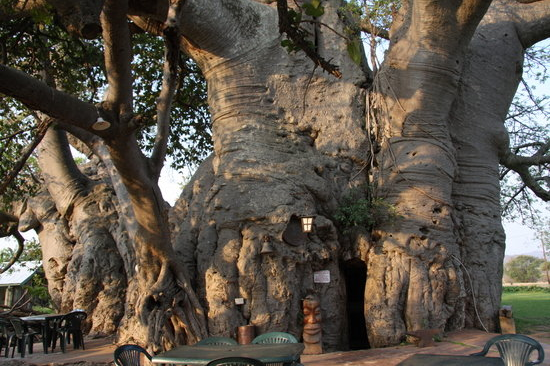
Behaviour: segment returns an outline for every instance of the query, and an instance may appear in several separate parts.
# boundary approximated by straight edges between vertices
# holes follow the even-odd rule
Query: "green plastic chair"
[[[225,358],[220,358],[209,362],[206,366],[264,366],[265,364],[260,361],[256,359],[245,357],[223,357]]]
[[[252,344],[275,344],[294,343],[298,343],[298,340],[291,334],[283,332],[269,332],[260,335],[253,339]]]
[[[237,341],[231,338],[227,337],[210,337],[203,339],[195,344],[196,345],[238,345]]]
[[[142,355],[150,361],[151,361],[152,357],[145,349],[138,345],[126,344],[119,347],[115,349],[114,354],[114,361],[116,366],[141,366],[141,357]]]
[[[473,356],[485,356],[493,344],[496,346],[502,359],[507,366],[525,366],[539,364],[543,362],[544,358],[544,350],[539,342],[527,336],[519,334],[503,334],[495,337],[487,341],[482,351],[477,353],[471,354]],[[538,351],[538,359],[531,361],[529,359],[531,354],[534,350]]]

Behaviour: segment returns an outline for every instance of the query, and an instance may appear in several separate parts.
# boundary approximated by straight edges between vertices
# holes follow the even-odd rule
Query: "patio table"
[[[24,323],[30,326],[36,325],[40,325],[43,344],[44,353],[48,354],[48,349],[52,343],[52,335],[55,328],[55,321],[60,319],[65,314],[44,314],[40,315],[36,315],[21,317],[20,318]]]
[[[171,350],[152,357],[152,363],[158,364],[205,365],[215,359],[226,357],[244,357],[253,358],[267,364],[274,364],[291,365],[299,360],[304,347],[303,343],[288,343],[284,344],[250,344],[228,345],[186,345],[177,347]]]
[[[418,353],[411,356],[402,361],[397,365],[402,366],[474,366],[504,366],[504,362],[501,358],[497,357],[470,356],[466,355],[450,355],[428,354],[422,354]]]

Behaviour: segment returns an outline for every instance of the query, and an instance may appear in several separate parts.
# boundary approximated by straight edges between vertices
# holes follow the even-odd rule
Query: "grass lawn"
[[[511,305],[516,326],[517,333],[525,334],[529,334],[537,332],[550,332],[550,292],[503,292],[501,305]]]

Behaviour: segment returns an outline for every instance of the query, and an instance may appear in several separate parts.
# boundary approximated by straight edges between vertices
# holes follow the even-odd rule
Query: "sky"
[[[539,257],[542,257],[542,252],[540,240],[535,237],[535,232],[531,229],[519,223],[502,222],[506,233],[506,249],[505,254],[511,256],[513,255],[528,254]],[[536,255],[531,253],[538,253]]]

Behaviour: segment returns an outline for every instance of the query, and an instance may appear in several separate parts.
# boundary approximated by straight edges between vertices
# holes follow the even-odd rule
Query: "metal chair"
[[[116,366],[140,366],[141,360],[141,355],[151,361],[152,357],[146,350],[138,345],[128,344],[117,347],[114,352],[114,361]]]
[[[491,346],[495,344],[504,363],[508,366],[523,366],[539,364],[543,362],[544,358],[544,351],[541,345],[535,340],[527,336],[518,334],[503,334],[495,337],[487,341],[482,351],[477,353],[471,354],[473,356],[485,356],[488,352]],[[531,361],[528,359],[534,350],[538,351],[538,359]]]
[[[298,340],[291,334],[283,332],[269,332],[260,335],[253,339],[252,344],[272,344],[293,343],[298,343]]]
[[[62,316],[55,329],[55,333],[52,350],[55,348],[57,338],[59,338],[62,352],[65,353],[66,349],[66,344],[70,343],[71,334],[73,339],[73,345],[74,349],[79,349],[81,345],[83,350],[85,349],[82,328],[82,321],[87,318],[87,313],[83,311],[74,311]]]
[[[196,343],[195,345],[238,345],[237,341],[231,338],[227,337],[210,337],[203,339]]]
[[[266,365],[259,360],[253,358],[243,357],[225,357],[210,361],[206,366],[263,366]]]

